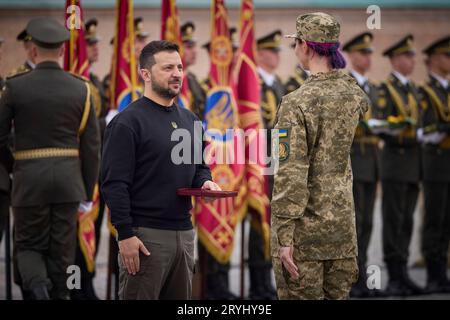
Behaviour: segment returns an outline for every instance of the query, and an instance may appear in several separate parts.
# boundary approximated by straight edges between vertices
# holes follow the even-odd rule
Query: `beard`
[[[169,84],[175,84],[175,83],[180,85],[180,87],[177,91],[173,90],[169,87],[166,88],[156,81],[152,74],[151,79],[151,84],[152,90],[160,96],[164,98],[172,99],[174,98],[180,93],[182,81],[180,80],[175,80],[169,81],[168,85]]]

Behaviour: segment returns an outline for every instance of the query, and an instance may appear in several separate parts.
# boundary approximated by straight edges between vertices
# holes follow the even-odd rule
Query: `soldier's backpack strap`
[[[84,81],[84,83],[86,87],[87,93],[86,91],[86,96],[83,113],[78,132],[79,137],[84,131],[87,123],[91,106],[91,98],[90,100],[91,95],[91,91],[89,83],[86,81]]]

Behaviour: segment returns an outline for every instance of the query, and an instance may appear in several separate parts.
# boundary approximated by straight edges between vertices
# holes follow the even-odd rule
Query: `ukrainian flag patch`
[[[280,138],[284,138],[288,137],[288,129],[278,129],[279,137]]]

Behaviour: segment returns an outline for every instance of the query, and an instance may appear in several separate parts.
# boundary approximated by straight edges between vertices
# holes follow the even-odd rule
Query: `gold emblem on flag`
[[[232,47],[230,39],[224,36],[218,36],[211,42],[211,58],[214,63],[221,67],[226,67],[231,63],[233,54],[232,51]]]

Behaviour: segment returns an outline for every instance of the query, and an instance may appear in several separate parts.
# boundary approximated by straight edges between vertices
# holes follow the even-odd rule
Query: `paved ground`
[[[369,264],[379,266],[381,271],[381,280],[382,288],[386,287],[387,275],[382,261],[381,238],[381,223],[380,200],[379,198],[376,204],[374,222],[374,228],[369,251]],[[415,215],[415,227],[412,241],[410,249],[410,272],[411,278],[421,285],[425,285],[426,277],[425,269],[413,266],[421,259],[419,247],[420,239],[420,228],[422,201],[419,202]],[[103,299],[106,297],[106,279],[108,243],[107,238],[107,229],[104,225],[97,264],[97,275],[95,279],[95,286],[98,296]],[[240,289],[240,270],[239,265],[241,240],[240,239],[240,228],[236,233],[236,248],[233,254],[231,262],[230,283],[232,292],[239,295]],[[4,249],[4,244],[2,243],[0,251],[0,300],[5,298],[5,278]],[[411,299],[450,299],[450,294],[448,295],[431,295],[415,297]],[[13,285],[13,299],[21,299],[20,292],[17,286]],[[245,292],[248,292],[248,282],[249,278],[248,273],[248,269],[246,269],[245,280]],[[249,224],[246,223],[247,229]]]

